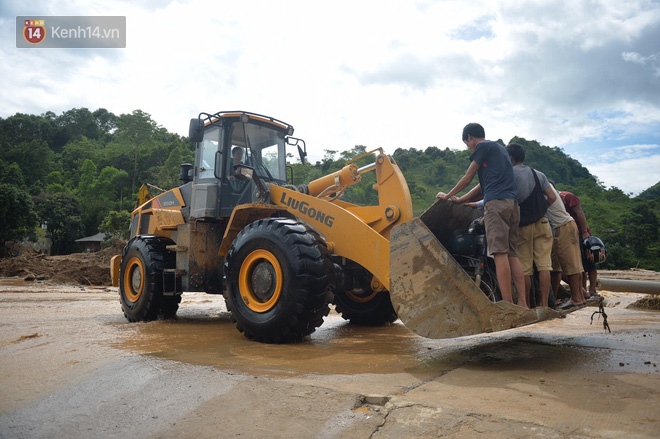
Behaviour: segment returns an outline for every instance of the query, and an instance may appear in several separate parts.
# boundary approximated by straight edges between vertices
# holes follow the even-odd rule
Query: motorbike
[[[488,253],[483,216],[472,221],[467,230],[460,229],[453,232],[449,242],[449,251],[454,258],[475,282],[489,299],[493,302],[501,300],[501,293],[498,286],[494,260]]]

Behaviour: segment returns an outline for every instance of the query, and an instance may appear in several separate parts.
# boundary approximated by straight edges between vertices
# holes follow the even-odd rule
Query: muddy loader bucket
[[[477,210],[448,201],[439,200],[420,217],[394,227],[390,236],[390,294],[396,312],[406,327],[421,336],[435,339],[450,338],[504,330],[558,317],[564,314],[548,308],[525,309],[503,301],[492,303],[446,249],[441,241],[447,242],[453,230],[467,228],[469,224],[478,214]]]

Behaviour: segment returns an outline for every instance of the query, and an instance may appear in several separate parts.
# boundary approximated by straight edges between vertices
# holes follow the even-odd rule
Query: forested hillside
[[[0,245],[25,238],[35,239],[46,227],[53,242],[52,253],[62,254],[77,250],[75,239],[102,231],[114,233],[127,230],[131,211],[142,183],[148,183],[167,190],[178,185],[178,164],[193,161],[195,147],[188,140],[161,127],[146,113],[136,110],[129,114],[115,115],[102,108],[92,112],[81,107],[57,115],[51,112],[40,115],[19,114],[0,120]],[[540,170],[557,183],[559,189],[572,191],[580,198],[592,232],[604,241],[608,249],[608,260],[604,268],[624,268],[636,267],[660,270],[660,216],[659,183],[633,199],[617,188],[606,188],[579,163],[559,149],[541,145],[537,142],[515,137],[511,140],[524,145],[527,156],[526,163]],[[438,191],[449,191],[469,166],[469,152],[431,146],[424,149],[397,149],[392,154],[408,181],[416,216],[432,204]],[[316,163],[303,165],[290,156],[296,184],[305,183],[341,168],[347,161],[375,147],[355,146],[352,150],[341,152],[326,150],[324,158]],[[377,193],[371,188],[376,176],[369,172],[361,184],[351,187],[346,194],[348,200],[358,204],[376,203]],[[370,158],[358,159],[358,165],[370,163]]]

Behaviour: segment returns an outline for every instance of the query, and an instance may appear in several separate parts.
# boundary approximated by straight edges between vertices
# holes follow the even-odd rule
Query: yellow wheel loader
[[[322,324],[332,302],[343,317],[356,324],[381,325],[400,319],[409,329],[427,338],[448,338],[512,328],[562,315],[548,308],[529,310],[504,302],[492,302],[445,248],[453,230],[466,228],[475,216],[475,210],[449,202],[436,202],[419,218],[413,218],[411,199],[405,178],[394,160],[378,149],[347,162],[343,169],[298,187],[292,185],[292,171],[287,173],[286,146],[296,147],[303,163],[307,152],[304,140],[292,137],[294,127],[279,120],[250,112],[237,111],[201,114],[190,121],[190,138],[196,145],[195,164],[181,164],[180,177],[182,185],[152,198],[142,195],[143,204],[134,210],[130,227],[131,238],[121,254],[111,260],[112,285],[119,286],[120,303],[128,321],[146,321],[176,315],[183,291],[222,294],[238,330],[251,339],[269,343],[300,342]],[[369,172],[375,172],[378,205],[360,206],[344,201],[342,194]],[[359,168],[355,162],[366,156],[374,161]]]

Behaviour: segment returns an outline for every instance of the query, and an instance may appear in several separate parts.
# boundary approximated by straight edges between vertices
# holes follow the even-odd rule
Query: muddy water
[[[290,376],[304,374],[335,374],[390,373],[417,368],[428,356],[428,349],[421,344],[419,338],[411,334],[400,324],[381,328],[362,328],[349,325],[336,315],[330,317],[308,342],[285,345],[270,345],[250,341],[237,331],[228,314],[223,313],[215,317],[186,317],[173,321],[165,321],[134,325],[124,333],[118,346],[162,358],[198,365],[213,366],[221,369],[239,371],[268,376]]]
[[[583,309],[565,319],[555,320],[505,332],[447,340],[430,340],[414,335],[400,323],[376,328],[350,325],[332,311],[324,323],[305,343],[285,345],[269,345],[250,341],[237,331],[228,314],[221,297],[198,294],[185,294],[176,320],[131,324],[122,317],[116,291],[105,288],[65,288],[32,284],[26,287],[22,280],[0,279],[0,293],[13,290],[14,294],[0,295],[0,303],[11,313],[11,309],[44,308],[25,321],[31,324],[7,342],[14,342],[19,336],[47,332],[47,327],[59,321],[62,316],[70,316],[76,332],[92,334],[85,340],[102,340],[101,344],[129,353],[138,353],[191,365],[208,366],[237,373],[271,377],[292,377],[306,375],[347,375],[407,373],[423,381],[439,376],[463,366],[476,370],[541,370],[548,371],[659,373],[658,331],[647,331],[660,325],[660,314],[638,312],[620,309],[610,311],[613,334],[604,332],[599,321],[589,325],[589,316],[594,309]],[[43,314],[54,306],[71,311],[55,319]],[[42,327],[33,324],[43,319]]]
[[[635,332],[620,340],[585,322],[585,316],[580,319],[582,329],[593,333],[579,343],[564,335],[535,333],[534,327],[552,328],[563,323],[570,326],[572,322],[546,322],[533,327],[493,334],[449,340],[429,340],[414,335],[399,322],[385,327],[360,327],[348,324],[333,312],[305,344],[271,345],[258,343],[248,340],[236,330],[227,313],[188,314],[184,313],[177,321],[163,321],[130,325],[114,324],[121,335],[117,347],[160,358],[196,365],[211,366],[221,369],[262,376],[280,377],[313,374],[325,375],[386,374],[405,372],[421,380],[431,379],[462,366],[487,370],[538,370],[563,372],[574,371],[618,371],[659,373],[657,354],[649,354],[648,358],[630,365],[630,354],[643,352],[654,343],[651,336]]]

